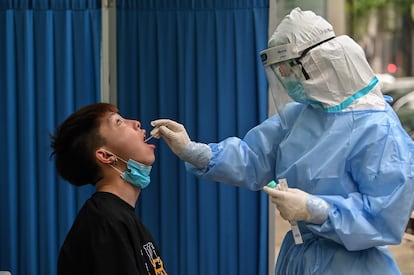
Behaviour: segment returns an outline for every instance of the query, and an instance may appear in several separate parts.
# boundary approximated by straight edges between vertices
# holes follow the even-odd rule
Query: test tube
[[[296,221],[289,221],[289,222],[291,226],[291,230],[294,238],[295,244],[302,244],[303,242],[303,241],[300,230]],[[278,185],[281,186],[278,188],[282,191],[287,191],[288,187],[287,180],[284,178],[278,180],[278,184],[277,184],[273,181],[271,181],[268,185],[269,187],[274,188]]]

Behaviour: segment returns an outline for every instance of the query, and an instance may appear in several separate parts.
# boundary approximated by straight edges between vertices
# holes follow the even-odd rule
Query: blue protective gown
[[[259,190],[272,180],[286,177],[289,187],[298,188],[324,199],[332,206],[327,220],[321,225],[298,222],[304,241],[303,245],[295,245],[290,231],[285,236],[277,262],[275,273],[283,275],[294,274],[300,275],[309,274],[401,274],[386,245],[400,243],[410,214],[413,209],[414,193],[414,143],[402,127],[397,116],[387,103],[384,110],[355,111],[328,113],[308,105],[295,104],[287,108],[286,115],[294,119],[286,119],[294,123],[282,128],[279,116],[275,115],[249,131],[243,139],[232,137],[226,139],[221,142],[209,144],[213,154],[210,162],[206,168],[200,170],[186,162],[187,170],[205,179],[228,183],[253,190]]]

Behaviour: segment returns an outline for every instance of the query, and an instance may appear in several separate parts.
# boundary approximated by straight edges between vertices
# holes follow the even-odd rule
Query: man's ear
[[[113,163],[117,160],[116,156],[105,149],[104,148],[100,148],[96,150],[95,155],[97,160],[105,164],[109,164]]]

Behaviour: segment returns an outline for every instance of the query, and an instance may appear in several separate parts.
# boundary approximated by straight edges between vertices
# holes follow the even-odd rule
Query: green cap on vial
[[[271,188],[275,188],[277,184],[273,179],[272,181],[267,184],[267,186]]]

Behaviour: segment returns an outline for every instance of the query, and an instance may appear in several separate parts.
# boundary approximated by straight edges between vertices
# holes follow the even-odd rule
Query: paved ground
[[[403,241],[400,245],[396,246],[390,246],[391,250],[397,261],[401,271],[403,275],[414,275],[414,242],[409,240],[403,240]]]
[[[403,275],[414,275],[414,241],[408,240],[404,240],[401,244],[397,246],[391,246],[390,248],[393,254],[396,259],[401,271]],[[278,211],[277,211],[276,218],[277,229],[276,232],[276,247],[277,245],[276,253],[278,253],[279,249],[282,239],[286,232],[290,227],[289,223],[288,223],[279,216]]]

